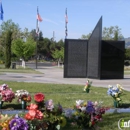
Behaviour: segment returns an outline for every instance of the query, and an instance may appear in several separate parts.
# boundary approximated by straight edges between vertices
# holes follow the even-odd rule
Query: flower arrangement
[[[87,79],[86,85],[85,85],[83,90],[87,92],[88,94],[90,89],[90,88],[92,84],[92,81],[88,80]]]
[[[115,85],[117,86],[108,85],[108,87],[107,94],[111,96],[112,96],[113,99],[115,104],[114,106],[117,107],[119,107],[119,102],[122,100],[121,97],[123,94],[123,87],[119,84]]]
[[[55,104],[54,103],[52,99],[51,99],[45,102],[45,111],[43,112],[44,116],[44,120],[45,118],[46,122],[44,122],[45,127],[46,125],[45,129],[50,130],[60,130],[60,127],[64,127],[66,125],[66,121],[67,122],[65,117],[63,113],[63,109],[61,105],[59,104],[61,103]]]
[[[107,108],[102,107],[102,102],[93,102],[89,101],[85,103],[84,100],[77,100],[73,110],[68,112],[68,111],[69,110],[65,111],[65,114],[68,118],[69,117],[71,124],[72,125],[76,127],[76,126],[82,129],[88,129],[96,127],[96,124],[100,121],[102,120],[102,114],[104,114],[107,109]]]
[[[17,90],[15,94],[15,96],[18,98],[18,102],[25,101],[26,102],[30,102],[31,101],[31,97],[28,91],[26,90],[20,89],[22,90]]]
[[[12,101],[15,97],[15,95],[11,88],[9,88],[7,84],[4,84],[0,86],[0,101],[7,102],[12,102]]]
[[[64,127],[66,124],[66,119],[64,115],[63,114],[63,109],[59,102],[57,105],[56,103],[55,105],[52,99],[45,101],[44,110],[43,112],[39,110],[39,108],[38,104],[34,104],[32,103],[29,105],[27,107],[28,112],[23,114],[19,116],[18,115],[14,116],[8,116],[0,115],[0,129],[5,130],[60,130],[60,127]],[[45,97],[42,96],[45,94],[40,93],[40,95],[38,94],[39,96],[36,96],[37,94],[35,96],[34,98],[38,101],[43,102],[43,101]],[[39,99],[38,97],[39,97],[41,98]]]

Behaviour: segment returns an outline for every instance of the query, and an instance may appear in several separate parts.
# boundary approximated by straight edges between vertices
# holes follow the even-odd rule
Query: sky
[[[39,25],[40,29],[43,33],[43,37],[52,38],[53,36],[53,31],[55,35],[55,40],[58,41],[65,38],[65,11],[67,7],[68,22],[67,26],[68,30],[68,39],[80,39],[83,34],[86,35],[92,32],[101,16],[102,16],[102,28],[106,27],[115,26],[117,25],[121,30],[122,35],[126,38],[130,36],[130,0],[1,0],[4,12],[4,22],[5,22],[10,19],[16,24],[18,24],[22,31],[26,28],[28,28],[30,32],[32,29],[36,29],[36,25],[37,5],[39,9],[39,13],[43,20]],[[2,21],[0,21],[1,25]]]

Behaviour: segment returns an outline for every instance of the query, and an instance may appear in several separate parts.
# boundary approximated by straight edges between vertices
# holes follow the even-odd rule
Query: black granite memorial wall
[[[87,40],[73,39],[65,39],[65,47],[64,66],[64,77],[67,78],[87,78],[106,79],[123,79],[124,77],[124,55],[125,45],[125,41],[108,41],[102,40],[102,17],[101,17],[98,22],[91,35],[88,41]]]
[[[71,78],[85,78],[87,75],[87,40],[65,39],[65,52],[64,67],[64,77],[66,78],[70,77]]]
[[[123,41],[102,41],[101,54],[101,74],[100,79],[123,79],[124,77],[124,56],[125,46],[125,42]]]
[[[88,58],[87,73],[87,77],[90,78],[100,78],[100,62],[101,52],[100,54],[101,49],[101,45],[102,31],[102,17],[101,17],[98,22],[90,37],[88,41],[88,56],[87,60]]]

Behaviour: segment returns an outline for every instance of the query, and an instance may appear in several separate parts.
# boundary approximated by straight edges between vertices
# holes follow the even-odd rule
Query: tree
[[[10,30],[9,30],[6,35],[8,36],[6,36],[6,40],[5,44],[6,42],[5,47],[5,68],[10,68],[11,62],[11,46],[12,38],[11,40],[12,35],[12,31]]]
[[[90,33],[86,35],[82,35],[81,38],[82,39],[89,39],[92,33]]]
[[[7,20],[7,21],[2,23],[1,25],[1,29],[0,42],[0,49],[1,49],[0,51],[4,54],[3,56],[5,59],[4,58],[5,62],[5,66],[6,68],[10,68],[11,62],[11,42],[16,39],[20,37],[21,33],[20,30],[19,25],[14,23],[14,22],[11,21],[13,20]]]
[[[31,37],[27,38],[26,42],[21,39],[14,40],[12,44],[12,49],[13,53],[17,55],[18,57],[22,59],[22,65],[25,69],[25,60],[26,60],[31,56],[33,56],[31,55],[35,52],[36,42],[32,39],[34,38]]]
[[[130,48],[126,48],[125,51],[125,60],[130,60]]]
[[[64,61],[64,50],[63,46],[60,50],[56,49],[57,50],[52,51],[52,57],[58,61],[58,68],[60,64],[59,62],[61,61]]]
[[[121,33],[121,29],[117,26],[109,26],[111,27],[106,28],[108,27],[104,27],[102,33],[102,39],[105,40],[115,40],[115,41],[119,40],[123,40],[124,39],[122,34]],[[89,39],[92,33],[90,33],[86,35],[82,35],[81,38],[82,39]]]
[[[105,27],[103,28],[102,37],[103,40],[117,40],[115,41],[119,40],[122,40],[123,39],[123,35],[121,33],[121,29],[117,26],[112,26],[108,27],[109,28]]]

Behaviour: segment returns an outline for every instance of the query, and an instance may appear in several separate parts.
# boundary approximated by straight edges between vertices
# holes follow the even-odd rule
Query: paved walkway
[[[61,68],[56,67],[58,66],[52,66],[46,67],[48,66],[40,67],[42,66],[38,67],[39,68],[34,70],[39,71],[43,74],[33,74],[17,73],[6,73],[0,74],[0,80],[9,81],[27,82],[32,82],[47,83],[64,84],[79,84],[84,86],[86,83],[87,78],[63,78],[63,69]],[[125,74],[124,79],[118,79],[106,80],[90,79],[93,83],[94,86],[101,87],[106,87],[107,89],[108,85],[116,85],[117,83],[122,85],[125,89],[126,90],[130,91],[130,75],[126,75]]]

